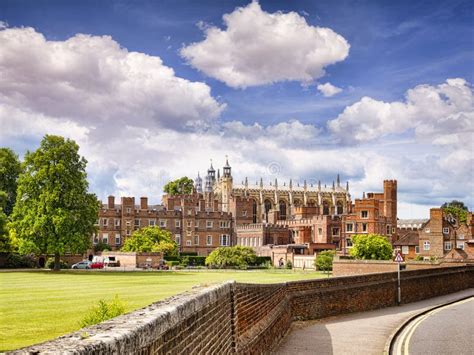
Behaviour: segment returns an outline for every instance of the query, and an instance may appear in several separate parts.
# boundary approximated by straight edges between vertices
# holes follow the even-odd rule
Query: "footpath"
[[[474,288],[466,290],[413,303],[371,311],[351,314],[312,321],[305,321],[293,322],[290,332],[282,342],[275,354],[312,354],[325,355],[330,354],[339,355],[349,354],[353,355],[362,354],[366,355],[370,354],[383,355],[387,341],[401,325],[415,315],[433,307],[474,295]]]

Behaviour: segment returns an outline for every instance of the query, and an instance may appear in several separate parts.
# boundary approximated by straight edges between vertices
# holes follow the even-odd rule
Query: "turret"
[[[227,156],[226,157],[226,163],[223,169],[223,176],[226,177],[231,177],[231,166],[229,164]]]
[[[203,192],[202,179],[200,176],[199,171],[197,177],[195,180],[195,188],[196,192],[201,193]]]

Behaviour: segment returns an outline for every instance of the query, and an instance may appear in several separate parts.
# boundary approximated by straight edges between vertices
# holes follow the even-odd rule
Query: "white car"
[[[91,267],[91,262],[86,260],[72,265],[72,269],[90,269]]]

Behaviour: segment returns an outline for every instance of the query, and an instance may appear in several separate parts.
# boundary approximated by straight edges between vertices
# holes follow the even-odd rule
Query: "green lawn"
[[[301,272],[286,270],[261,270],[252,271],[144,272],[127,272],[62,271],[58,273],[47,271],[15,272],[0,272],[0,351],[12,350],[54,338],[60,335],[79,329],[79,322],[90,307],[100,299],[112,299],[116,293],[127,305],[127,311],[140,308],[157,301],[187,290],[198,284],[203,285],[230,280],[255,283],[269,283],[322,277],[324,275],[313,271]]]

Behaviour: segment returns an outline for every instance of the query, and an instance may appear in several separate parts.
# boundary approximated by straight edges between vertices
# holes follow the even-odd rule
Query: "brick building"
[[[370,234],[374,233],[386,236],[391,243],[397,240],[397,180],[384,180],[383,185],[383,192],[379,193],[368,193],[366,197],[364,192],[362,199],[356,199],[352,205],[348,214],[342,216],[343,230],[340,247],[345,255],[352,246],[352,236],[358,234]]]
[[[121,204],[115,204],[114,196],[109,196],[107,204],[103,204],[99,214],[99,233],[93,237],[93,243],[97,244],[100,240],[108,245],[114,250],[120,249],[124,241],[133,231],[145,226],[158,226],[170,232],[179,246],[180,252],[194,252],[200,255],[207,255],[217,247],[233,245],[233,225],[231,213],[222,212],[217,210],[218,204],[213,200],[206,200],[204,195],[195,193],[190,195],[183,195],[170,197],[164,196],[162,205],[148,205],[148,199],[144,197],[140,198],[140,204],[135,204],[135,197],[121,197]]]
[[[430,211],[430,218],[422,227],[419,234],[419,243],[420,255],[426,258],[434,257],[438,259],[451,260],[470,260],[474,259],[474,239],[473,216],[472,212],[468,212],[467,223],[462,223],[450,214],[446,214],[441,208],[432,208]]]

